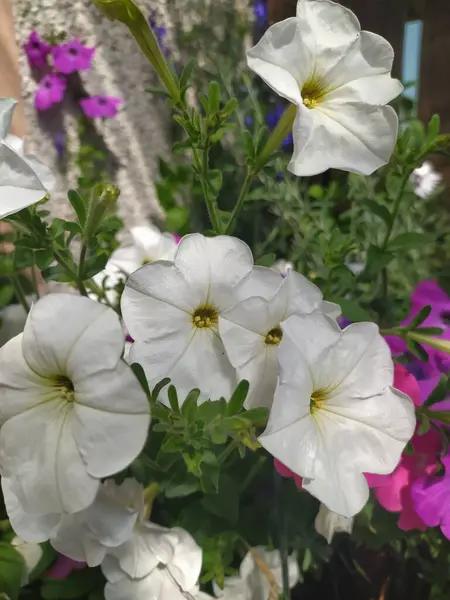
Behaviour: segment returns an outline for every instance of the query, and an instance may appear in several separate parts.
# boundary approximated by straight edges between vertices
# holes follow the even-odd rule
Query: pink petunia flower
[[[113,117],[117,114],[119,107],[122,102],[120,98],[111,97],[100,95],[92,96],[85,98],[80,101],[81,108],[86,116],[93,119],[98,118],[109,118]]]
[[[66,43],[53,47],[51,51],[53,58],[54,68],[61,73],[68,74],[79,71],[89,70],[92,66],[92,62],[95,51],[95,48],[86,47],[79,39],[74,39]]]
[[[66,79],[60,74],[53,73],[48,75],[47,75],[41,80],[39,88],[35,96],[35,106],[37,110],[42,111],[49,109],[53,105],[62,101],[66,88]]]
[[[51,567],[47,573],[47,577],[52,578],[50,579],[60,580],[64,579],[70,575],[72,571],[84,569],[87,565],[84,563],[75,561],[61,554],[59,554],[56,560]]]
[[[23,45],[30,66],[41,68],[47,66],[47,59],[50,52],[51,48],[45,41],[41,39],[36,31],[32,31],[29,36],[28,41]]]

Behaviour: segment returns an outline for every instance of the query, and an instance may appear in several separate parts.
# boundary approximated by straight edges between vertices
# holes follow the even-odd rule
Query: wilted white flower
[[[280,377],[267,427],[259,439],[263,447],[292,471],[303,478],[303,487],[332,510],[343,516],[351,517],[362,509],[369,496],[369,489],[363,473],[389,474],[398,464],[402,451],[414,432],[416,421],[413,403],[409,398],[393,388],[393,366],[390,350],[374,323],[354,323],[342,331],[334,321],[322,315],[315,313],[307,316],[292,316],[283,324],[283,339],[279,349]]]
[[[320,289],[302,276],[291,269],[285,278],[277,278],[275,287],[268,298],[259,296],[247,298],[222,313],[219,319],[219,331],[231,363],[237,370],[238,380],[249,380],[250,387],[245,406],[249,408],[256,406],[271,407],[277,381],[278,371],[277,351],[283,336],[281,324],[293,314],[309,314],[316,310],[322,311],[323,299]],[[331,303],[327,303],[323,309],[328,312]]]
[[[64,515],[55,536],[50,540],[53,547],[62,554],[78,562],[85,562],[88,566],[93,567],[100,565],[109,551],[123,544],[133,536],[133,532],[140,514],[143,509],[143,488],[135,479],[128,478],[119,486],[112,480],[108,480],[101,485],[94,502],[84,510],[71,515]]]
[[[22,576],[21,586],[27,585],[30,575],[39,563],[43,555],[43,550],[39,544],[25,542],[21,537],[15,536],[11,542],[11,544],[23,558],[25,566]]]
[[[14,110],[17,104],[16,100],[9,98],[0,98],[0,218],[4,217],[19,211],[43,199],[47,192],[51,190],[54,185],[54,179],[49,170],[33,157],[24,157],[23,152],[23,142],[15,136],[8,135]]]
[[[121,301],[123,319],[126,327],[134,341],[130,353],[130,359],[141,364],[151,385],[169,376],[182,401],[187,393],[194,388],[200,388],[202,399],[229,398],[236,385],[235,372],[226,355],[219,333],[219,315],[235,303],[248,296],[266,293],[266,283],[271,286],[274,278],[279,285],[280,277],[271,269],[253,268],[253,255],[245,243],[233,237],[223,236],[208,238],[200,234],[191,234],[183,238],[180,242],[173,262],[160,261],[143,266],[129,277]]]
[[[104,270],[93,277],[94,281],[99,285],[105,287],[108,300],[114,303],[117,299],[117,295],[114,289],[120,282],[124,282],[129,275],[145,264],[161,260],[173,260],[177,246],[177,243],[173,235],[169,233],[163,233],[153,225],[132,227],[130,231],[134,244],[121,246],[112,253]]]
[[[173,600],[184,600],[191,595],[197,593],[197,581],[200,574],[202,561],[202,552],[189,533],[179,527],[168,530],[161,528],[158,534],[154,539],[154,543],[145,548],[140,544],[137,549],[130,546],[127,558],[125,554],[119,559],[113,556],[107,556],[102,565],[102,570],[108,582],[105,588],[105,600],[112,600]],[[145,568],[146,574],[142,575],[142,569],[132,575],[129,567],[133,563]],[[137,562],[131,554],[136,551],[140,555]]]
[[[125,341],[117,313],[89,299],[69,294],[53,294],[43,298],[32,307],[23,332],[0,348],[0,462],[5,503],[14,530],[26,541],[44,541],[54,533],[64,513],[70,514],[84,509],[93,502],[100,485],[100,480],[124,469],[141,452],[147,436],[149,421],[149,410],[146,396],[130,367],[121,358]]]
[[[289,270],[291,270],[294,268],[292,263],[285,260],[278,260],[271,268],[281,274],[282,276],[286,276]]]
[[[342,532],[351,534],[353,529],[354,519],[353,517],[344,517],[328,509],[322,502],[315,520],[315,530],[326,539],[329,545],[331,543],[335,533]]]
[[[332,168],[368,175],[388,162],[396,141],[398,120],[394,110],[385,105],[401,93],[403,86],[390,76],[394,55],[393,50],[389,43],[378,35],[361,30],[358,20],[350,10],[329,0],[298,0],[296,15],[270,27],[255,47],[247,52],[249,67],[262,77],[269,87],[298,107],[293,127],[294,153],[288,167],[290,171],[299,176],[311,176]]]
[[[442,175],[435,170],[432,163],[427,161],[422,164],[422,166],[414,170],[411,176],[411,182],[414,188],[415,194],[423,199],[425,199],[430,196],[443,180]]]

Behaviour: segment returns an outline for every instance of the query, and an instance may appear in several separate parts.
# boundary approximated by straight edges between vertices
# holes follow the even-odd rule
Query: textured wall
[[[153,183],[157,157],[169,149],[168,131],[169,123],[168,113],[163,101],[144,92],[144,88],[156,84],[151,68],[140,52],[125,26],[107,21],[97,11],[90,0],[13,0],[15,15],[16,35],[21,46],[31,30],[35,29],[42,34],[66,32],[70,36],[78,37],[97,49],[93,70],[80,74],[83,86],[89,94],[106,94],[123,98],[126,104],[117,117],[103,122],[96,121],[97,132],[106,146],[114,155],[116,182],[122,191],[119,206],[119,213],[128,226],[141,223],[143,219],[160,214]],[[37,85],[32,75],[23,51],[20,64],[23,82],[23,93],[29,125],[28,150],[37,155],[53,168],[58,177],[58,190],[52,199],[51,210],[55,215],[64,216],[70,214],[65,197],[65,192],[75,179],[75,173],[72,167],[65,173],[54,146],[54,135],[66,131],[70,148],[75,149],[77,141],[75,116],[78,110],[76,103],[69,98],[60,108],[52,109],[39,118],[32,103]],[[166,0],[140,0],[139,4],[145,14],[149,14],[152,9],[157,11],[163,23],[167,23],[169,19],[166,8]]]

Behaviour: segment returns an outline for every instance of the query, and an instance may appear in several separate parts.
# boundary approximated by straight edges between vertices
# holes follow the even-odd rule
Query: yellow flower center
[[[265,344],[268,345],[279,345],[282,339],[283,335],[283,333],[280,327],[276,327],[274,328],[268,332],[265,338]]]
[[[67,402],[73,402],[75,398],[73,382],[66,376],[57,376],[55,379],[55,386]]]
[[[194,326],[201,329],[210,328],[218,324],[218,311],[214,307],[210,306],[202,306],[195,310],[192,316],[192,321]]]
[[[307,108],[312,109],[316,107],[319,103],[323,101],[323,98],[327,92],[327,90],[322,83],[318,78],[312,77],[302,86],[301,90],[301,94],[303,101],[303,103]]]
[[[310,411],[311,415],[322,408],[327,398],[327,392],[324,390],[317,390],[312,393],[310,400]]]

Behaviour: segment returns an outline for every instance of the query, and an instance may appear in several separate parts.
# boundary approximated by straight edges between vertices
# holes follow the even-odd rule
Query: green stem
[[[255,168],[256,172],[259,172],[271,158],[272,153],[279,149],[282,141],[292,130],[293,125],[297,112],[297,106],[291,103],[285,110],[277,124],[265,146],[260,154],[256,159]]]
[[[283,583],[282,600],[290,600],[289,572],[288,561],[288,543],[284,508],[283,507],[283,481],[281,475],[274,469],[275,499],[275,507],[277,522],[277,526],[279,538],[279,547],[282,566],[282,581]]]
[[[85,244],[83,244],[80,254],[78,268],[78,279],[77,284],[81,295],[86,296],[88,295],[86,289],[84,285],[84,267],[86,256],[87,248]]]
[[[23,289],[20,283],[19,277],[15,274],[10,277],[15,293],[19,302],[27,313],[30,311],[30,307]]]
[[[39,300],[40,298],[39,286],[37,280],[36,270],[36,266],[34,263],[31,270],[31,277],[34,290],[36,296],[36,300]]]
[[[53,255],[55,259],[58,263],[64,270],[69,277],[74,281],[81,295],[87,296],[87,292],[85,287],[83,281],[80,281],[76,266],[72,267],[66,260],[58,251],[54,250]]]
[[[405,172],[401,180],[400,185],[394,200],[394,206],[389,225],[386,232],[383,242],[382,246],[381,246],[383,250],[386,250],[397,218],[400,210],[401,202],[404,196],[405,188],[408,182],[412,172],[413,171],[409,169],[405,171]]]
[[[228,445],[217,458],[217,459],[219,465],[224,463],[225,461],[234,451],[238,447],[239,443],[236,439],[232,441]]]
[[[215,200],[211,198],[208,183],[207,176],[204,171],[205,167],[199,152],[196,148],[193,148],[193,154],[198,176],[200,181],[210,221],[215,232],[220,234],[222,231],[219,217]]]
[[[252,182],[255,176],[255,171],[249,167],[246,176],[237,201],[234,207],[229,221],[226,228],[225,233],[230,234],[232,233],[238,216],[242,209],[245,202],[246,197],[248,193]]]

